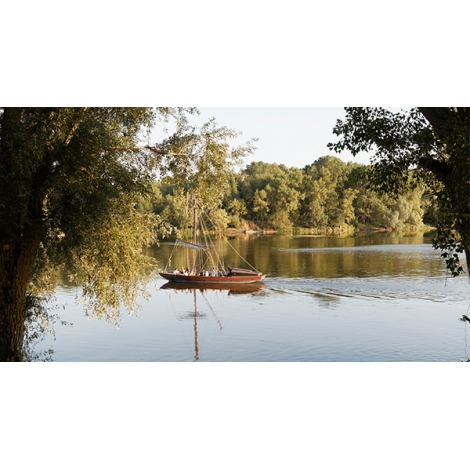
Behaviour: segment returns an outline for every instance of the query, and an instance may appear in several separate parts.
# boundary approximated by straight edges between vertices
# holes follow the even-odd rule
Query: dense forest
[[[346,163],[336,157],[324,156],[302,169],[263,162],[253,162],[232,176],[224,191],[215,188],[210,202],[205,208],[214,227],[218,230],[234,229],[239,230],[309,230],[315,232],[337,233],[364,229],[405,230],[415,231],[434,223],[436,211],[435,205],[423,185],[413,184],[411,174],[409,189],[396,197],[375,191],[369,187],[369,166],[351,162]],[[138,206],[141,211],[153,211],[165,222],[183,230],[192,227],[191,203],[187,191],[169,175],[153,184],[153,191],[149,198],[140,200]]]

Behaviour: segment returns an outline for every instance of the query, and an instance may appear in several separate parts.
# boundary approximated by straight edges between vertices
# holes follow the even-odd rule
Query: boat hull
[[[193,275],[195,276],[170,273],[166,272],[160,272],[160,277],[161,276],[169,281],[174,282],[190,284],[224,285],[227,284],[245,284],[257,282],[263,280],[267,276],[261,274],[218,276],[203,276]]]

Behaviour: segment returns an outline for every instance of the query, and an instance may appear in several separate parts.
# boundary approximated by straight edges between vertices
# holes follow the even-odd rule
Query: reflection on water
[[[71,328],[58,328],[56,341],[50,345],[56,350],[54,360],[59,361],[400,361],[460,361],[468,359],[465,323],[458,320],[468,312],[470,302],[468,278],[451,279],[446,276],[443,261],[425,237],[399,237],[386,234],[369,234],[359,237],[266,236],[253,238],[235,238],[229,241],[246,260],[269,275],[262,283],[212,289],[202,286],[173,284],[159,279],[151,286],[152,298],[144,304],[137,316],[124,316],[118,330],[105,322],[84,320],[81,306],[73,302],[75,291],[62,284],[58,294],[58,301],[68,305],[62,317],[75,325]],[[162,244],[160,248],[155,248],[154,255],[164,264],[172,244]],[[231,250],[227,250],[225,263],[231,264]],[[176,259],[175,264],[185,265],[184,261]]]
[[[219,327],[221,332],[223,329],[222,322],[213,309],[208,300],[206,294],[213,292],[221,291],[228,292],[228,295],[241,294],[248,294],[260,291],[265,288],[265,283],[259,282],[248,284],[238,284],[226,285],[205,283],[204,285],[197,285],[189,283],[175,282],[168,282],[159,288],[162,290],[171,290],[176,293],[192,294],[193,298],[193,305],[194,311],[190,313],[183,313],[177,316],[180,319],[189,319],[193,321],[194,331],[194,360],[197,361],[200,359],[199,334],[198,319],[203,319],[206,315],[198,310],[198,294],[203,298]]]
[[[210,283],[199,284],[179,282],[172,282],[170,281],[159,288],[163,290],[168,290],[170,289],[175,291],[192,292],[200,291],[202,293],[210,291],[228,291],[231,295],[258,292],[266,287],[265,283],[261,282],[257,282],[248,284],[230,284]]]
[[[393,276],[442,276],[443,263],[438,254],[431,246],[429,237],[419,236],[409,237],[380,233],[372,233],[354,237],[283,236],[264,236],[255,238],[235,237],[229,243],[251,264],[271,277],[306,278],[323,278]],[[165,260],[165,256],[169,257],[172,245],[168,243],[155,250],[155,255],[159,259]],[[235,264],[237,260],[233,252],[226,245],[223,255],[229,264]],[[174,265],[184,265],[186,261],[180,253],[180,258],[174,256]]]

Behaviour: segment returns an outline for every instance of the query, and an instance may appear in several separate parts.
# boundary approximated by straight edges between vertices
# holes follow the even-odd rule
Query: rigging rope
[[[174,253],[176,249],[176,247],[178,243],[176,242],[173,246],[173,248],[169,258],[166,266],[165,271],[168,272],[170,267],[172,258]]]
[[[192,266],[197,271],[200,269],[205,269],[208,264],[212,264],[212,268],[217,271],[221,270],[226,271],[224,254],[221,250],[217,250],[220,246],[222,237],[229,247],[237,254],[240,259],[246,263],[253,271],[257,271],[255,267],[250,264],[235,248],[221,232],[216,230],[216,226],[211,220],[207,213],[203,213],[201,209],[197,212],[200,214],[199,221],[201,240],[203,240],[205,255],[208,257],[204,260],[201,252],[196,253],[196,257],[199,257],[200,267]],[[219,238],[217,242],[213,243],[210,237],[209,231],[203,217],[203,215],[219,235]],[[196,246],[192,243],[177,240],[174,246],[167,265],[166,270],[168,270],[170,266],[172,258],[179,241],[183,244],[192,248]],[[186,262],[186,266],[190,266],[189,253],[186,252],[187,259]]]
[[[223,236],[226,242],[232,249],[252,270],[257,271],[255,267],[250,264],[229,242],[226,236]],[[220,260],[219,254],[217,251],[216,253],[218,257],[218,262],[214,263],[212,256],[212,254],[213,250],[211,252],[207,251],[211,259],[212,263],[216,264],[217,270],[220,262],[221,267],[225,272],[225,267],[224,262]],[[205,242],[208,246],[206,235],[208,232],[205,224],[201,216],[201,227],[205,227],[203,232],[205,237]],[[212,225],[215,229],[215,225],[206,213],[204,213],[207,219]]]
[[[227,243],[235,252],[243,261],[255,271],[257,271],[255,267],[254,267],[244,258],[243,257],[230,243],[227,238],[225,238]]]

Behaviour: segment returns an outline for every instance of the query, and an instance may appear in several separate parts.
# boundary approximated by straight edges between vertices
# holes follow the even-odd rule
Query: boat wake
[[[272,278],[266,283],[267,291],[276,294],[309,295],[324,299],[338,299],[343,298],[381,300],[403,300],[414,299],[435,302],[461,301],[466,302],[470,301],[468,279],[446,279],[441,277],[431,278],[426,280],[413,278],[406,278],[376,277],[374,278],[357,278],[317,279],[313,278],[305,279]]]

